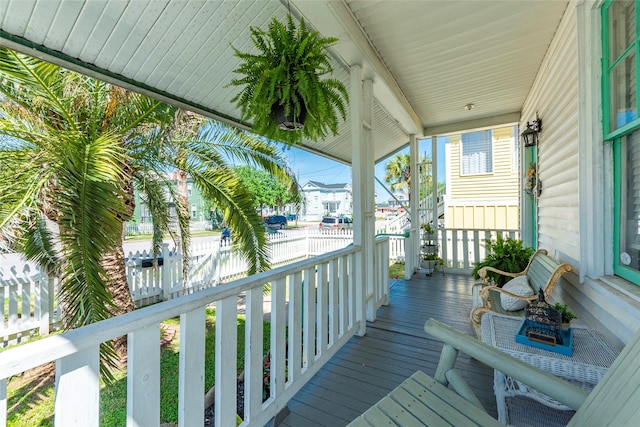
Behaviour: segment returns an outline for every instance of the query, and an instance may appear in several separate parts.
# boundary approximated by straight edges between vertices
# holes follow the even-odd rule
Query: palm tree
[[[397,154],[385,165],[385,180],[390,186],[392,191],[401,190],[405,190],[410,194],[410,184],[411,180],[410,165],[410,154]]]
[[[410,165],[411,163],[410,154],[397,154],[388,161],[385,167],[385,182],[390,184],[391,190],[405,190],[409,198],[411,194],[411,174]],[[427,192],[430,191],[431,185],[431,176],[424,170],[419,167],[421,171],[420,181],[425,184],[425,188]],[[431,160],[427,157],[420,157],[419,163],[425,163]],[[425,194],[420,194],[421,199],[427,195]]]
[[[0,137],[0,195],[0,234],[7,236],[28,259],[36,261],[47,271],[60,277],[60,301],[63,308],[65,328],[74,328],[132,310],[133,306],[126,279],[122,243],[124,222],[131,218],[134,208],[134,187],[138,188],[153,217],[154,225],[154,249],[158,252],[163,232],[169,229],[167,202],[182,203],[166,174],[170,170],[186,171],[205,196],[220,208],[253,272],[267,269],[268,263],[264,231],[250,195],[234,173],[230,162],[240,161],[260,167],[285,179],[294,180],[281,154],[268,142],[215,122],[198,123],[197,131],[184,133],[179,111],[174,107],[0,47]],[[188,241],[188,210],[178,209],[178,220],[181,238]],[[105,354],[113,360],[114,350],[107,348]]]

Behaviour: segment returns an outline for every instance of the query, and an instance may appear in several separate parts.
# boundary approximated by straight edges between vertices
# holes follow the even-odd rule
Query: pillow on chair
[[[530,286],[528,282],[527,276],[523,275],[514,278],[505,284],[502,289],[511,293],[522,296],[532,296],[536,294]],[[520,299],[503,294],[500,294],[500,301],[503,309],[507,311],[516,311],[524,309],[529,303],[529,301]]]

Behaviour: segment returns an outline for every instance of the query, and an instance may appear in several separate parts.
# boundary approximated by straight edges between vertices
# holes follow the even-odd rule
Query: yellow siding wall
[[[461,155],[460,135],[454,135],[449,138],[450,168],[448,172],[450,174],[447,191],[446,227],[453,228],[504,229],[519,229],[519,210],[518,206],[519,192],[519,181],[517,169],[514,165],[519,161],[514,155],[514,139],[513,126],[493,130],[493,173],[476,175],[461,175],[460,163]]]
[[[446,212],[446,228],[483,229],[519,229],[519,209],[517,205],[499,205],[448,206]]]

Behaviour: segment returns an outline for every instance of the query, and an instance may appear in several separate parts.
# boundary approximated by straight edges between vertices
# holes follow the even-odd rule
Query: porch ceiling
[[[232,70],[239,64],[230,45],[246,51],[250,47],[249,26],[265,26],[272,17],[284,18],[289,9],[324,34],[338,37],[340,41],[332,50],[335,59],[336,77],[349,84],[349,64],[362,64],[365,76],[374,80],[374,156],[376,161],[405,146],[411,133],[426,136],[519,121],[521,108],[567,4],[568,0],[476,1],[373,1],[356,0],[280,1],[134,0],[85,1],[71,0],[4,0],[0,6],[0,43],[59,64],[244,127],[251,125],[240,121],[239,112],[230,101],[237,89],[226,86],[233,76]],[[304,141],[305,148],[348,163],[352,160],[349,118],[340,128],[339,136],[320,141]],[[475,105],[469,112],[463,107],[470,103]]]

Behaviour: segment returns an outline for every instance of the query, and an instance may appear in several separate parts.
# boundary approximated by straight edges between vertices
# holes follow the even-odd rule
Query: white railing
[[[0,427],[6,427],[7,407],[7,378],[51,362],[56,365],[54,422],[56,426],[99,426],[99,344],[124,335],[128,337],[127,384],[127,425],[154,426],[160,425],[160,322],[180,315],[178,422],[180,426],[194,426],[203,424],[205,356],[205,307],[216,303],[215,409],[216,426],[235,426],[237,372],[229,366],[236,366],[238,298],[244,295],[246,303],[244,383],[245,387],[243,425],[264,425],[280,411],[294,395],[359,329],[365,327],[364,307],[373,309],[388,300],[388,239],[378,239],[375,244],[374,267],[376,278],[371,285],[364,286],[355,279],[361,269],[359,258],[360,248],[353,246],[161,303],[75,330],[16,347],[0,353]],[[270,316],[270,365],[271,379],[268,396],[263,403],[263,358],[266,353],[263,343],[264,296],[266,286],[271,290],[267,311]]]
[[[482,261],[486,258],[486,250],[485,239],[494,240],[498,234],[504,237],[510,237],[516,239],[520,239],[520,234],[519,230],[497,230],[463,229],[438,229],[438,255],[443,259],[445,272],[460,274],[470,274],[474,267],[475,263]],[[406,255],[405,250],[405,243],[406,239],[403,236],[391,235],[389,244],[390,250],[389,258],[390,262],[404,263]]]
[[[192,263],[189,275],[189,282],[185,284],[182,275],[181,256],[178,251],[170,251],[168,245],[163,246],[162,266],[143,267],[141,260],[150,261],[152,255],[144,252],[128,253],[127,276],[133,298],[137,307],[187,294],[244,277],[247,269],[245,260],[228,246],[221,246],[217,241],[213,243],[194,245],[191,250]],[[11,340],[19,340],[35,331],[45,334],[50,330],[48,326],[55,316],[54,280],[39,274],[38,270],[24,263],[20,265],[8,266],[0,270],[0,302],[0,314],[4,320],[0,325],[0,337],[4,337],[4,346]],[[269,235],[269,243],[274,267],[297,261],[342,248],[352,242],[352,234],[350,230],[339,232],[326,232],[311,230],[295,230]],[[506,237],[519,238],[518,230],[490,230],[438,229],[439,255],[444,261],[444,271],[450,273],[469,274],[475,263],[486,257],[485,238],[494,239],[498,233]],[[401,263],[405,261],[405,238],[401,236],[388,236],[389,247],[387,261]]]
[[[375,259],[374,264],[374,275],[372,288],[367,289],[367,320],[371,321],[375,320],[375,312],[380,306],[389,304],[389,258],[390,253],[389,246],[389,237],[385,236],[376,237],[374,255]]]
[[[408,225],[410,225],[409,215],[405,211],[395,216],[383,220],[379,220],[375,222],[376,233],[402,233]]]
[[[170,248],[168,244],[164,244],[157,264],[152,264],[153,254],[148,251],[129,252],[126,256],[126,275],[134,303],[138,307],[192,293],[222,283],[226,283],[246,276],[247,264],[243,256],[226,243],[213,241],[202,244],[194,244],[191,248],[191,265],[188,276],[189,280],[185,283],[182,273],[182,256],[179,250]],[[0,337],[4,338],[3,346],[21,341],[35,331],[45,336],[49,331],[53,320],[57,320],[54,293],[54,286],[58,279],[40,273],[38,266],[22,261],[17,264],[0,265],[0,320]],[[351,229],[339,233],[329,232],[321,233],[315,229],[308,230],[302,229],[267,235],[273,268],[343,248],[353,241]]]
[[[498,230],[462,229],[438,229],[439,254],[444,262],[444,271],[449,272],[463,274],[470,274],[475,264],[486,258],[486,249],[485,240],[495,240],[497,235],[519,239],[520,235],[519,230],[514,230],[502,229]]]

